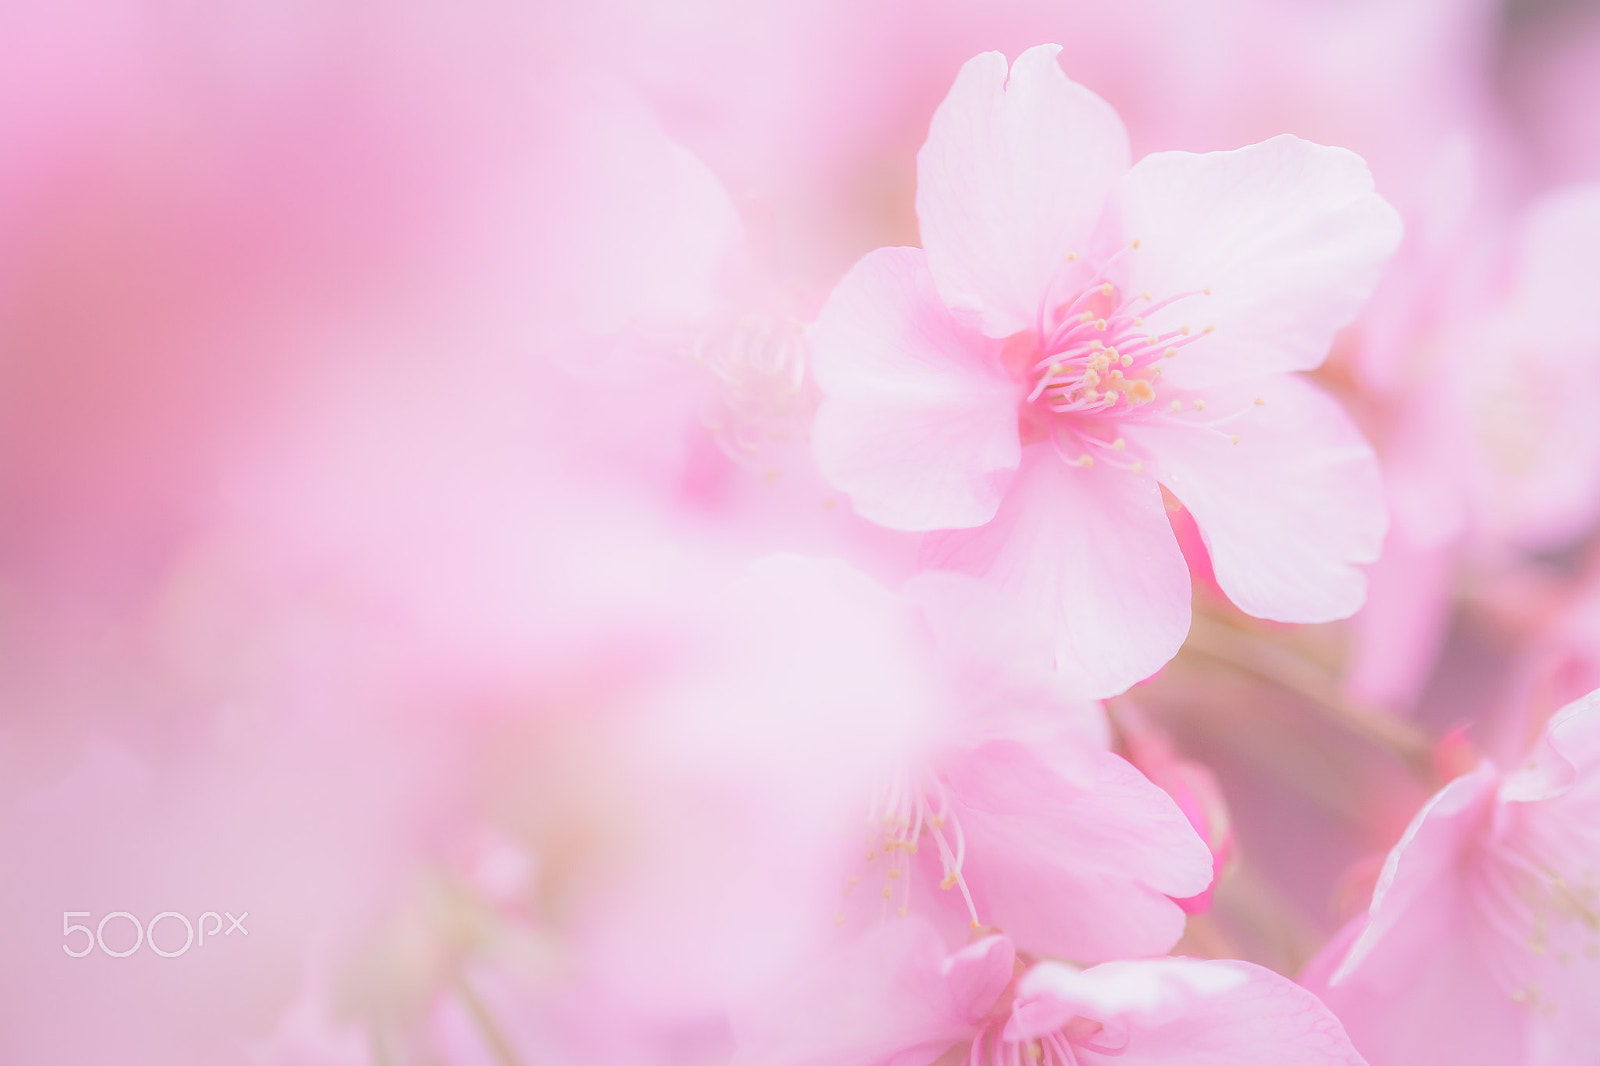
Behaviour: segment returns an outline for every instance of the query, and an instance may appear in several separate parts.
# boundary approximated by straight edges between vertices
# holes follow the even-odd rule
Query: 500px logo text
[[[205,911],[193,922],[181,913],[169,910],[158,913],[142,925],[136,916],[127,911],[113,911],[102,916],[94,927],[74,922],[77,918],[92,919],[92,912],[63,912],[63,950],[69,957],[80,958],[87,956],[98,946],[103,954],[116,958],[129,957],[145,945],[162,958],[175,958],[188,952],[192,946],[204,947],[208,937],[230,936],[237,932],[250,935],[244,923],[249,916],[248,910],[236,916],[228,912]],[[81,949],[74,951],[73,934],[81,934]],[[108,923],[113,934],[114,945],[107,944]],[[163,947],[157,940],[158,927],[162,928]],[[181,945],[175,945],[180,927],[183,939]],[[228,923],[224,931],[224,915]]]

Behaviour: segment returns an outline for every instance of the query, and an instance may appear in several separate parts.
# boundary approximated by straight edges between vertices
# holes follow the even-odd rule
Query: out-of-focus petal
[[[967,1010],[977,1006],[971,995],[979,989],[967,980],[973,968],[985,969],[1009,956],[1008,945],[987,940],[948,960],[939,936],[924,922],[911,919],[881,924],[846,947],[825,954],[775,989],[763,1003],[735,1016],[734,1026],[739,1042],[736,1066],[872,1066],[888,1062],[929,1063],[971,1029]]]
[[[824,478],[851,497],[859,514],[881,525],[907,530],[971,527],[992,519],[1021,453],[1016,414],[1022,387],[999,366],[1000,345],[955,323],[938,298],[923,253],[915,249],[881,249],[868,255],[841,281],[810,332],[816,378],[825,395],[814,426],[815,453]]]

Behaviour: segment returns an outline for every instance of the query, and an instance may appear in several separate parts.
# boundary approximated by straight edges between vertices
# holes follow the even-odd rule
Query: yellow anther
[[[1098,384],[1100,380],[1100,376],[1095,368],[1091,367],[1085,370],[1082,380],[1084,385],[1088,387],[1092,387]]]
[[[931,818],[931,823],[935,829],[941,829],[944,827],[945,823],[943,816],[935,816]]]
[[[1098,351],[1103,347],[1103,343],[1098,339],[1091,339],[1089,343],[1089,347],[1091,351]]]
[[[1203,334],[1209,334],[1213,332],[1216,326],[1213,325],[1209,324],[1202,330]]]
[[[1116,450],[1120,451],[1125,449],[1125,440],[1119,437],[1113,442],[1112,447]]]
[[[1132,320],[1133,324],[1137,327],[1142,327],[1144,324],[1144,320],[1140,317],[1135,316]]]
[[[1260,397],[1256,397],[1253,402],[1255,406],[1265,406],[1266,402],[1264,398]]]
[[[1197,412],[1205,410],[1205,404],[1203,400],[1195,400],[1193,406]]]
[[[1141,474],[1143,471],[1143,464],[1139,461],[1134,461],[1131,468],[1135,474]]]
[[[1212,291],[1209,287],[1203,289],[1203,295],[1211,295]]]
[[[1090,468],[1093,464],[1093,458],[1087,454],[1081,454],[1077,462],[1081,468]]]
[[[1161,376],[1164,368],[1160,366],[1157,366],[1151,369],[1152,376],[1157,377]]]
[[[974,920],[970,922],[971,929],[975,931],[982,928],[981,924],[978,921]]]
[[[1191,334],[1191,328],[1186,325],[1180,327],[1179,333],[1186,336]]]
[[[1139,248],[1142,242],[1138,239],[1133,239],[1131,242],[1131,247],[1135,249]]]
[[[1079,318],[1081,322],[1088,322],[1093,320],[1094,316],[1092,312],[1086,311],[1080,314]]]
[[[1114,405],[1120,401],[1120,394],[1115,390],[1108,390],[1105,394],[1106,399],[1109,404]]]
[[[892,880],[896,879],[901,875],[901,871],[898,869],[890,869],[887,873],[888,879]]]
[[[1238,435],[1235,434],[1230,436],[1231,443],[1235,445],[1239,444],[1240,439]]]
[[[886,886],[882,891],[882,897],[886,900],[892,898],[892,889]]]
[[[1111,283],[1107,282],[1100,287],[1100,291],[1102,295],[1107,296],[1113,295],[1114,287]]]
[[[1133,359],[1131,355],[1123,354],[1120,359],[1121,365],[1125,367],[1131,366]]]
[[[866,855],[866,861],[871,862],[875,860],[877,856],[877,852],[874,850],[869,850]]]
[[[1142,290],[1140,295],[1142,299],[1148,302],[1152,300],[1151,294],[1146,290]]]
[[[1066,257],[1067,261],[1071,262],[1076,260],[1076,254],[1072,252],[1068,252]]]
[[[907,916],[907,908],[903,906],[900,906],[897,911],[899,917],[904,918]]]
[[[946,875],[939,883],[939,888],[947,890],[953,888],[956,882],[954,875]]]
[[[1163,353],[1163,358],[1167,358],[1169,359],[1173,357],[1177,354],[1177,349],[1174,347],[1167,347]]]
[[[1094,328],[1098,331],[1104,331],[1107,327],[1107,322],[1103,319],[1098,319],[1095,321]]]
[[[1171,402],[1169,410],[1173,413],[1176,413],[1181,410],[1182,405],[1180,401],[1175,400]]]
[[[1133,381],[1129,391],[1130,399],[1135,402],[1145,402],[1153,398],[1154,391],[1149,382],[1141,379]]]

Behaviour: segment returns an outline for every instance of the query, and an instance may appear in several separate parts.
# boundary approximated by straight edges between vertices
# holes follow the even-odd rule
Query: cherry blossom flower
[[[1273,972],[1249,963],[1178,958],[1116,961],[1085,969],[1056,962],[1029,963],[1003,935],[988,935],[950,955],[928,927],[914,921],[891,925],[804,973],[761,1010],[735,1020],[742,1062],[792,1066],[959,1063],[969,1066],[1089,1066],[1102,1062],[1132,1063],[1291,1062],[1313,1066],[1362,1063],[1334,1016],[1311,995]]]
[[[1156,153],[1130,168],[1126,132],[1108,105],[1061,74],[1054,46],[1038,46],[1008,65],[997,52],[970,60],[937,112],[918,160],[918,212],[925,249],[879,249],[858,263],[836,289],[811,332],[817,376],[825,395],[814,434],[821,471],[873,522],[905,530],[957,530],[930,539],[929,562],[987,576],[1020,595],[1054,625],[1059,662],[1092,695],[1113,694],[1150,673],[1174,654],[1187,629],[1190,580],[1163,508],[1162,484],[1194,512],[1223,588],[1248,613],[1305,623],[1344,617],[1360,606],[1365,582],[1356,565],[1375,558],[1385,521],[1373,454],[1332,399],[1289,373],[1320,364],[1335,332],[1358,311],[1399,237],[1400,226],[1358,156],[1286,136],[1226,154]]]
[[[1002,928],[1028,950],[1090,962],[1169,950],[1184,930],[1182,900],[1206,892],[1212,876],[1211,854],[1173,801],[1118,755],[1083,743],[1064,731],[1033,728],[1024,736],[996,732],[965,744],[947,742],[901,764],[875,792],[869,805],[864,859],[848,864],[839,924],[853,916],[849,931],[897,916],[922,915],[956,936],[969,926]]]
[[[1003,928],[1024,950],[1087,961],[1165,952],[1178,940],[1185,920],[1177,900],[1204,891],[1211,879],[1211,855],[1176,803],[1110,748],[1103,707],[1067,697],[1037,638],[995,590],[965,575],[930,573],[911,581],[900,600],[900,627],[920,653],[918,673],[932,680],[937,694],[913,720],[926,725],[881,766],[875,787],[862,795],[865,836],[851,826],[835,922],[848,937],[885,921],[911,916],[932,921],[956,942],[978,927]]]
[[[1526,765],[1508,772],[1487,761],[1447,785],[1419,813],[1385,863],[1369,913],[1348,927],[1312,965],[1303,979],[1338,1013],[1359,1049],[1376,1066],[1425,1062],[1542,1064],[1590,1062],[1600,1056],[1600,1019],[1592,1008],[1600,992],[1600,699],[1593,693],[1553,716]]]

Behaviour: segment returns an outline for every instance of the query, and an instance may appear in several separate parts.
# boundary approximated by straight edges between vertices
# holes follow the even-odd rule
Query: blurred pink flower
[[[1593,693],[1554,716],[1525,766],[1508,772],[1487,761],[1447,785],[1419,813],[1385,863],[1369,913],[1354,923],[1313,962],[1303,980],[1333,1007],[1372,1066],[1425,1063],[1479,1064],[1522,1063],[1534,1066],[1589,1062],[1600,1056],[1600,1018],[1592,1008],[1600,992],[1600,698]]]
[[[1385,287],[1373,321],[1363,324],[1360,371],[1377,413],[1373,429],[1384,464],[1385,484],[1393,523],[1383,559],[1373,570],[1370,606],[1357,616],[1349,689],[1360,698],[1402,710],[1415,700],[1442,642],[1457,571],[1464,563],[1502,567],[1523,552],[1564,548],[1590,528],[1600,508],[1600,426],[1590,415],[1600,400],[1600,328],[1587,316],[1571,313],[1600,282],[1591,250],[1600,239],[1600,186],[1576,186],[1543,195],[1514,220],[1484,207],[1479,165],[1465,149],[1440,165],[1433,208],[1414,230],[1418,240],[1404,249],[1400,281]]]
[[[1024,598],[1057,633],[1057,661],[1088,695],[1112,695],[1155,670],[1177,650],[1188,628],[1189,577],[1162,505],[1162,483],[1190,507],[1205,537],[1220,585],[1246,611],[1287,622],[1345,617],[1361,603],[1365,581],[1355,565],[1375,559],[1384,524],[1376,462],[1336,403],[1288,373],[1320,364],[1337,329],[1358,311],[1399,237],[1399,224],[1357,156],[1285,136],[1228,154],[1157,153],[1130,169],[1126,133],[1108,105],[1061,74],[1055,46],[1039,46],[1008,66],[997,52],[969,61],[937,113],[919,158],[918,211],[925,249],[881,249],[864,258],[838,286],[812,330],[815,366],[825,397],[814,429],[819,466],[869,520],[905,530],[967,530],[932,539],[926,553],[933,565],[983,574]]]
[[[1396,484],[1395,519],[1417,543],[1437,544],[1459,536],[1469,536],[1479,552],[1557,547],[1584,530],[1600,510],[1600,493],[1594,487],[1600,466],[1600,431],[1589,414],[1600,393],[1600,326],[1571,311],[1600,281],[1591,251],[1600,236],[1600,186],[1574,186],[1538,198],[1512,226],[1497,227],[1493,216],[1467,211],[1453,224],[1461,230],[1439,251],[1446,261],[1412,263],[1415,273],[1432,274],[1435,291],[1418,304],[1409,343],[1390,349],[1383,360],[1388,391],[1400,402],[1386,451]],[[1442,199],[1461,198],[1441,188]],[[1484,258],[1495,271],[1485,277]]]
[[[1005,936],[989,935],[950,955],[928,927],[910,921],[891,924],[800,976],[759,1011],[735,1020],[740,1062],[790,1066],[920,1066],[940,1061],[982,1066],[1029,1062],[1049,1066],[1087,1066],[1102,1062],[1132,1063],[1291,1062],[1312,1066],[1358,1066],[1361,1062],[1333,1015],[1311,995],[1273,972],[1245,962],[1172,958],[1110,962],[1083,970],[1058,961],[1028,965]]]

